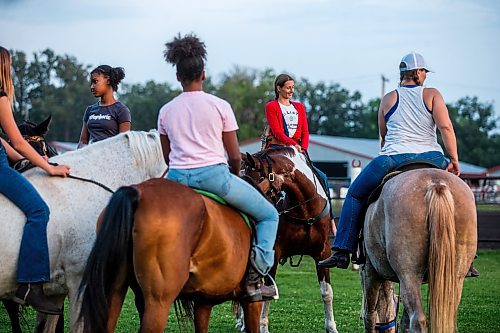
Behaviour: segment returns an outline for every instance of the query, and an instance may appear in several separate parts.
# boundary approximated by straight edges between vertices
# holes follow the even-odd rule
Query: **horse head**
[[[19,130],[21,134],[24,138],[41,156],[45,156],[49,158],[58,154],[56,149],[49,145],[47,143],[44,136],[48,131],[51,120],[51,114],[46,119],[39,124],[34,123],[26,120],[18,126]]]
[[[250,155],[251,154],[242,155],[242,175],[251,179],[257,184],[261,191],[265,193],[269,200],[279,208],[284,211],[289,211],[296,210],[294,215],[305,216],[311,216],[310,211],[318,211],[317,206],[325,207],[327,202],[327,196],[318,178],[313,171],[310,163],[305,155],[299,152],[293,147],[275,147]]]

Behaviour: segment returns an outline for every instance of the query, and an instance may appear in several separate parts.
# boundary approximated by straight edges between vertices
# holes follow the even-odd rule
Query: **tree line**
[[[51,114],[53,119],[47,139],[76,142],[79,137],[85,107],[96,102],[89,89],[89,71],[93,68],[89,65],[81,63],[73,56],[56,54],[50,48],[46,50],[34,53],[30,60],[23,51],[12,50],[12,64],[16,98],[14,113],[17,121],[28,120],[39,122]],[[303,103],[306,107],[310,133],[315,134],[376,139],[378,135],[377,115],[380,99],[376,98],[364,103],[361,94],[357,91],[352,92],[344,88],[339,83],[312,82],[304,78],[296,78],[295,99]],[[222,74],[217,83],[209,76],[204,86],[206,91],[227,100],[233,107],[240,129],[238,134],[240,141],[260,136],[265,123],[264,105],[274,98],[273,82],[277,73],[271,69],[257,70],[235,66],[229,72]],[[500,164],[500,133],[492,104],[479,101],[477,97],[466,96],[455,102],[447,104],[457,137],[460,160],[485,167],[491,167]],[[118,97],[132,112],[132,130],[148,130],[156,127],[158,112],[161,106],[176,96],[181,92],[180,86],[162,82],[148,81],[144,83],[124,84],[120,87]]]

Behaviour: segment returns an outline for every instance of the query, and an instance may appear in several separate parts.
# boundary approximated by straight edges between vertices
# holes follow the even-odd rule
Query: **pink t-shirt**
[[[184,92],[163,106],[160,110],[158,120],[158,130],[160,134],[168,136],[170,143],[169,167],[183,169],[201,167],[223,163],[227,163],[222,138],[222,132],[236,131],[238,127],[234,113],[229,103],[222,99],[202,91]]]

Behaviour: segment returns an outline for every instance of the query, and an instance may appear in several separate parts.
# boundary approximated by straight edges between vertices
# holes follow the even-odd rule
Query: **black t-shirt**
[[[119,102],[106,106],[102,106],[98,103],[88,106],[84,114],[83,120],[87,124],[87,128],[89,133],[89,142],[96,142],[113,136],[119,134],[119,124],[131,121],[131,115],[129,110],[125,105],[120,102]]]

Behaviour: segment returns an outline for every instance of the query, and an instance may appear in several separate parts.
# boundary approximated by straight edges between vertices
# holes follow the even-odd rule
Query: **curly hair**
[[[109,79],[109,84],[113,89],[113,91],[117,91],[119,83],[125,78],[125,73],[123,68],[121,67],[116,67],[114,68],[108,65],[100,65],[91,71],[91,75],[95,73],[101,74],[107,78]]]
[[[164,55],[166,62],[176,66],[178,76],[181,82],[188,83],[200,78],[204,69],[204,65],[207,53],[206,50],[205,45],[198,37],[193,34],[189,34],[183,37],[179,33],[172,41],[165,44],[166,48]]]

